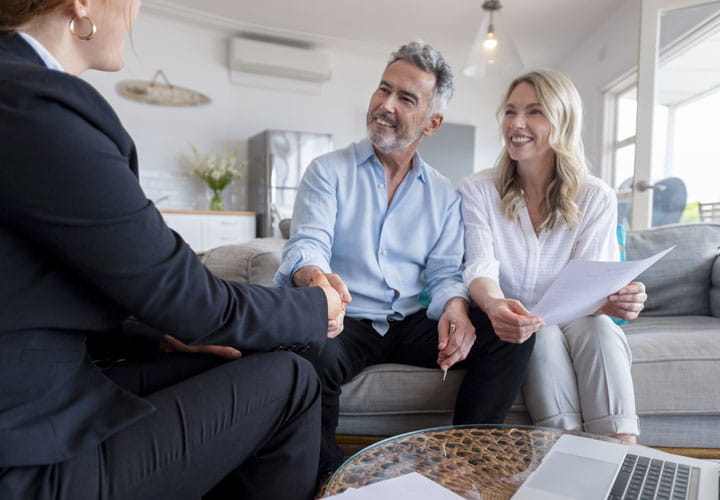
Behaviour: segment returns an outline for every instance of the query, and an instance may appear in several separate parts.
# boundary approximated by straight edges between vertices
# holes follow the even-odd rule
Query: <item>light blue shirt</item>
[[[31,46],[49,69],[64,72],[64,70],[57,60],[40,42],[30,35],[24,32],[18,31],[17,33]]]
[[[294,208],[290,238],[283,250],[283,261],[275,277],[277,285],[292,286],[292,274],[303,266],[316,265],[326,273],[335,272],[346,282],[353,299],[347,308],[347,317],[372,319],[374,328],[381,334],[387,333],[389,320],[399,320],[421,309],[419,296],[424,287],[428,287],[431,300],[428,309],[428,316],[436,320],[441,316],[446,302],[453,297],[467,298],[466,289],[462,281],[463,227],[460,210],[460,197],[449,180],[428,165],[416,154],[410,171],[397,190],[389,207],[385,173],[368,139],[317,158],[308,167],[301,181]]]

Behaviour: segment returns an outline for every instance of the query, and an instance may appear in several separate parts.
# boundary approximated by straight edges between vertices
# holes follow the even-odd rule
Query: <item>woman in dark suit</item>
[[[268,352],[287,345],[319,345],[338,332],[327,320],[341,313],[340,297],[320,275],[315,288],[273,289],[226,282],[212,277],[178,235],[169,230],[153,204],[146,199],[137,181],[137,157],[134,144],[107,102],[77,75],[88,69],[115,71],[123,67],[123,41],[139,9],[139,0],[4,0],[0,5],[0,400],[0,499],[169,499],[226,498],[303,499],[312,497],[319,445],[319,388],[312,366],[291,352]],[[157,353],[157,330],[169,334],[205,354]]]

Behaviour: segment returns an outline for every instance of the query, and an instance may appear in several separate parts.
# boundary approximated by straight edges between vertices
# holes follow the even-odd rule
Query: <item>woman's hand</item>
[[[519,301],[512,299],[500,298],[496,298],[487,303],[486,313],[491,321],[494,330],[497,336],[502,340],[509,343],[523,343],[531,337],[533,333],[539,330],[545,325],[543,319],[537,316],[531,316],[529,311]]]
[[[541,317],[531,316],[529,311],[518,300],[506,299],[497,282],[492,279],[484,277],[478,277],[471,281],[469,288],[471,296],[475,302],[489,317],[496,335],[502,340],[509,343],[523,343],[531,337],[533,333],[545,326]]]
[[[609,296],[607,302],[596,312],[602,314],[606,314],[613,317],[628,320],[636,319],[644,308],[644,305],[647,299],[646,289],[644,284],[640,282],[631,282],[614,294]]]
[[[169,335],[165,334],[158,348],[163,352],[175,352],[194,353],[209,354],[221,357],[230,360],[239,359],[242,355],[241,351],[229,346],[211,345],[196,345],[190,346]]]

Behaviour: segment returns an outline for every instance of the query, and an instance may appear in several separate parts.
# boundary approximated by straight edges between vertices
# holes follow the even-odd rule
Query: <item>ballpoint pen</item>
[[[456,327],[456,320],[452,320],[450,323],[448,337],[446,345],[447,346],[452,338],[453,334],[455,333]],[[444,370],[443,377],[443,382],[445,381],[447,374],[448,369],[447,368]]]

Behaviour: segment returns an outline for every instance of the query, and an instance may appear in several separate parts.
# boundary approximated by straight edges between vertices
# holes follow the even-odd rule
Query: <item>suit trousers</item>
[[[558,325],[547,326],[536,333],[535,349],[529,361],[527,377],[523,387],[524,398],[531,418],[536,425],[601,434],[639,434],[631,370],[631,353],[625,334],[607,315],[584,317]]]
[[[342,385],[350,380],[367,366],[380,363],[397,363],[438,369],[438,322],[426,317],[426,311],[422,310],[399,321],[392,321],[386,334],[382,336],[375,331],[370,321],[346,318],[343,332],[337,337],[328,341],[321,353],[312,353],[308,356],[316,367],[322,384],[322,439],[320,463],[320,475],[327,474],[335,470],[343,461],[343,454],[335,439],[339,415],[339,398]],[[466,359],[450,369],[465,368],[466,372],[457,396],[453,424],[458,424],[503,423],[504,418],[519,390],[526,372],[526,365],[532,351],[534,338],[523,344],[512,344],[501,341],[495,334],[487,316],[479,308],[470,308],[470,319],[476,330],[477,339]]]
[[[171,353],[152,361],[124,361],[106,370],[106,374],[124,388],[144,397],[157,408],[155,413],[130,425],[93,449],[87,450],[64,462],[40,466],[0,469],[0,497],[4,500],[23,499],[92,500],[234,499],[305,500],[313,498],[319,449],[320,387],[313,369],[308,362],[289,352],[251,355],[229,363],[210,355]]]

